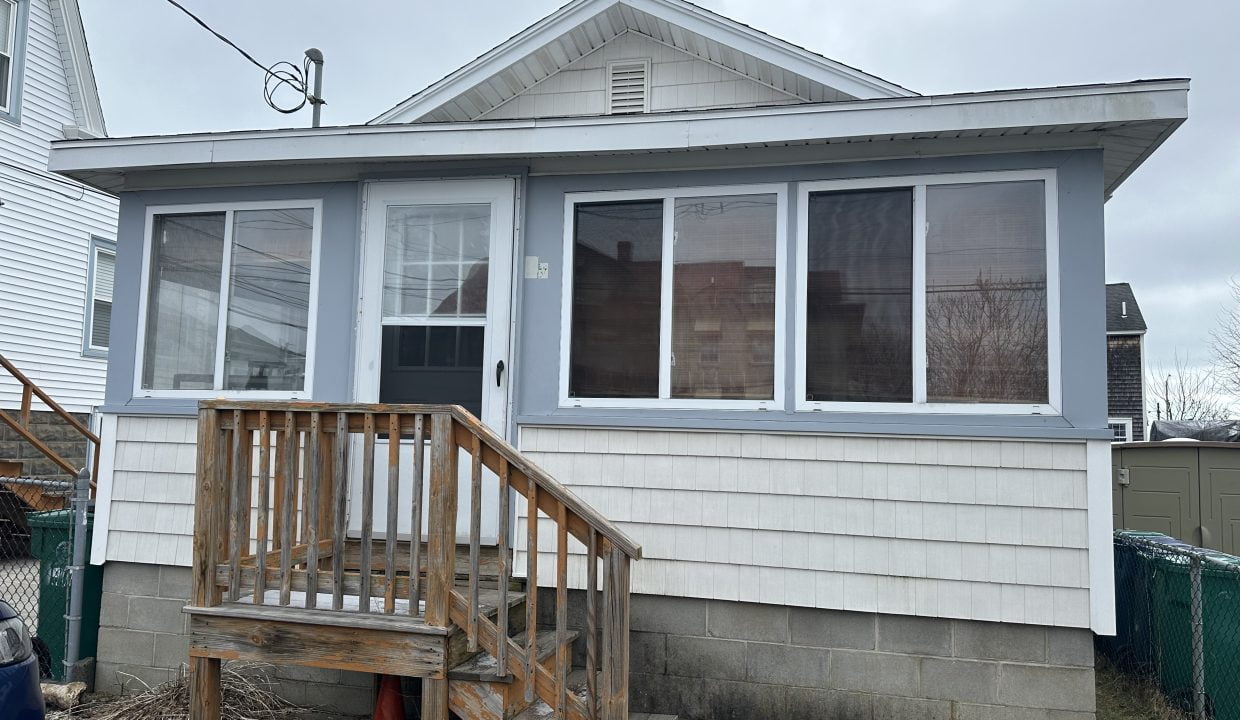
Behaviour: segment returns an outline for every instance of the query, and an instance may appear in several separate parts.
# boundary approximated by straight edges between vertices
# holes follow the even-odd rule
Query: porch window
[[[803,186],[800,296],[804,303],[798,352],[799,409],[926,410],[948,412],[1055,412],[1058,376],[1053,349],[1057,324],[1053,309],[1054,261],[1053,172],[1015,172],[900,179],[814,183]]]
[[[570,297],[564,402],[571,406],[771,407],[777,402],[779,386],[777,357],[782,299],[779,256],[784,202],[782,187],[688,189],[668,192],[592,194],[569,199]]]
[[[307,391],[313,332],[313,296],[318,207],[294,205],[161,213],[152,215],[145,308],[140,394],[212,394],[217,391],[297,395]]]

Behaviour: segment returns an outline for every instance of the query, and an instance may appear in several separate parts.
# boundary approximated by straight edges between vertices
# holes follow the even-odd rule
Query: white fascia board
[[[608,0],[577,0],[566,5],[457,70],[367,122],[367,125],[410,122],[484,81],[505,68],[599,13],[612,3]]]
[[[1187,80],[1107,86],[882,100],[693,113],[433,124],[364,126],[54,142],[48,168],[61,173],[280,163],[419,160],[555,156],[580,154],[683,150],[712,147],[978,131],[1007,128],[1090,126],[1109,122],[1182,121],[1187,115]]]
[[[624,0],[623,4],[709,38],[723,45],[773,64],[794,73],[862,99],[918,96],[914,92],[791,44],[680,0]],[[615,0],[578,0],[565,6],[456,71],[369,121],[368,125],[411,122],[467,91],[615,4]]]
[[[53,0],[50,4],[54,23],[61,25],[58,39],[63,39],[65,46],[61,48],[62,62],[68,62],[66,73],[68,81],[76,86],[77,96],[74,108],[78,131],[97,137],[105,137],[107,133],[102,107],[91,60],[78,0]]]
[[[917,93],[890,82],[822,56],[717,14],[677,0],[624,0],[627,5],[742,52],[860,99],[873,99],[897,97],[918,97]]]

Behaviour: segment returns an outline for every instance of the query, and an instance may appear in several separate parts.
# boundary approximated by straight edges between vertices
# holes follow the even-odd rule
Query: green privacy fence
[[[1155,682],[1171,704],[1196,720],[1240,720],[1240,557],[1196,548],[1161,534],[1119,531],[1114,536],[1117,613],[1117,636],[1100,640],[1099,647],[1123,672]]]

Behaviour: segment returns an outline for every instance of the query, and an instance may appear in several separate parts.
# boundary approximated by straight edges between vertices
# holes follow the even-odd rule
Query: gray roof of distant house
[[[1108,333],[1141,333],[1147,331],[1147,326],[1129,283],[1113,283],[1106,286],[1106,328]]]

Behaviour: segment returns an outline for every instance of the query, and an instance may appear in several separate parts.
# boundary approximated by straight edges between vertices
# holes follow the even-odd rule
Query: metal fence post
[[[63,663],[64,667],[63,675],[68,681],[72,676],[72,671],[79,659],[83,597],[85,584],[88,510],[90,499],[90,484],[91,476],[89,468],[83,468],[78,474],[72,503],[74,512],[72,548],[71,581],[68,612],[65,617],[66,621],[66,649]]]
[[[1202,577],[1202,561],[1199,555],[1194,554],[1190,559],[1190,571],[1192,666],[1193,714],[1194,720],[1207,720],[1206,709],[1204,653],[1203,602]]]

